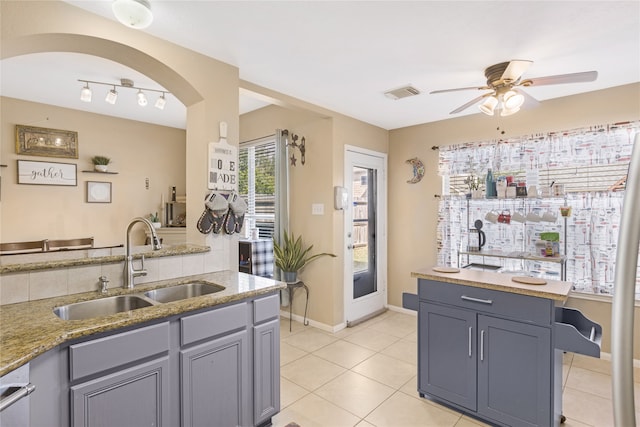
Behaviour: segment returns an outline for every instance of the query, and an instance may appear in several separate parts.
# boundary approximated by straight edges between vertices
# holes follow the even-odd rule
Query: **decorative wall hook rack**
[[[298,135],[292,133],[290,138],[290,142],[287,143],[287,145],[293,148],[290,160],[292,166],[296,166],[297,159],[295,155],[295,149],[298,148],[300,152],[301,158],[301,164],[304,165],[306,160],[305,156],[306,150],[306,145],[305,136],[302,137],[299,143],[297,142],[299,138]]]

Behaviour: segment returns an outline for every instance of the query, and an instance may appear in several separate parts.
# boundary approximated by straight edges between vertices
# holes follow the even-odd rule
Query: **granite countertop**
[[[74,251],[55,251],[39,253],[8,255],[1,256],[0,274],[62,268],[97,264],[122,262],[125,258],[123,247],[102,249],[98,248]],[[181,255],[203,253],[211,249],[207,246],[188,244],[180,245],[167,246],[157,251],[150,250],[150,246],[143,246],[135,247],[132,254],[134,259],[140,258],[143,254],[146,258],[152,258]],[[94,254],[89,256],[88,252]]]
[[[530,285],[518,283],[511,280],[515,275],[510,274],[464,269],[454,273],[444,273],[435,271],[430,267],[416,270],[410,274],[412,277],[417,278],[427,279],[468,286],[488,289],[531,296],[549,299],[563,302],[567,300],[570,291],[571,291],[573,284],[569,282],[544,279],[548,282],[543,285]]]
[[[5,374],[23,365],[43,353],[67,341],[156,319],[160,319],[190,311],[214,306],[272,292],[286,287],[285,283],[261,277],[230,271],[216,272],[160,281],[137,286],[131,290],[120,288],[111,289],[104,295],[93,292],[82,293],[52,298],[6,305],[2,306],[0,312],[0,376]],[[211,294],[169,303],[163,303],[113,315],[85,320],[64,321],[54,314],[53,309],[58,306],[115,295],[136,294],[149,290],[193,281],[195,280],[209,282],[226,287],[223,291]]]

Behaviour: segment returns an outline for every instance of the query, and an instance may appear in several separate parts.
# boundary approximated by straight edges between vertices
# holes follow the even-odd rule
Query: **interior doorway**
[[[344,269],[345,309],[345,320],[348,327],[377,314],[385,309],[387,300],[386,285],[387,258],[386,253],[387,240],[386,231],[386,175],[387,158],[386,154],[363,149],[356,147],[347,146],[345,150],[345,163],[344,186],[347,191],[349,203],[345,210],[344,244],[346,249]]]

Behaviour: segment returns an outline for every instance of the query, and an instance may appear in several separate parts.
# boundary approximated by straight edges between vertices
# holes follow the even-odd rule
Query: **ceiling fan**
[[[518,112],[525,101],[532,105],[538,104],[537,100],[523,91],[518,87],[524,87],[595,81],[598,75],[597,71],[592,71],[525,79],[521,77],[534,61],[527,60],[513,60],[490,66],[483,71],[487,80],[486,86],[478,87],[467,87],[432,91],[430,94],[468,90],[489,90],[489,92],[479,96],[449,113],[452,114],[458,113],[481,101],[479,108],[482,112],[488,115],[493,115],[496,108],[501,110],[500,116],[507,116]]]

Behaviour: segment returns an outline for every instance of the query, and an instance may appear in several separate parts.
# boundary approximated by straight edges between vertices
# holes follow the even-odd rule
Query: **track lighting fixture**
[[[118,96],[118,92],[116,91],[116,87],[136,90],[137,103],[141,106],[146,106],[148,103],[148,99],[145,92],[156,92],[161,94],[154,104],[156,108],[163,110],[166,104],[166,96],[169,92],[162,90],[135,87],[132,80],[124,78],[120,80],[120,84],[109,83],[93,81],[79,79],[78,81],[84,83],[84,85],[81,90],[80,99],[85,102],[91,102],[92,95],[92,91],[89,85],[101,85],[113,87],[106,95],[105,101],[113,105],[116,103]]]
[[[147,0],[115,0],[112,4],[112,11],[119,22],[126,26],[136,29],[143,29],[147,27],[152,23],[153,19],[150,2]]]
[[[92,92],[87,82],[84,87],[81,89],[81,93],[80,97],[81,101],[86,102],[91,102],[92,94]]]

